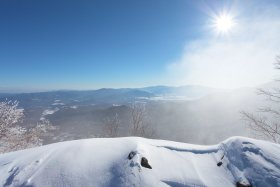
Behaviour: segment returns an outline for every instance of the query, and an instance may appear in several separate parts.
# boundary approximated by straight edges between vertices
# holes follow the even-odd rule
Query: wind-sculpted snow
[[[87,139],[58,143],[31,149],[15,152],[0,155],[0,186],[19,186],[24,187],[43,186],[73,186],[122,187],[141,186],[146,187],[153,186],[157,187],[164,186],[180,187],[199,186],[211,186],[215,187],[236,186],[237,182],[241,183],[248,186],[280,186],[280,146],[268,142],[239,137],[235,137],[227,140],[218,145],[210,146],[204,146],[187,144],[160,140],[153,140],[131,137],[133,138]],[[144,156],[152,168],[146,168],[141,165],[141,161]]]
[[[228,140],[226,144],[222,144],[224,148],[225,156],[227,159],[227,166],[230,171],[234,177],[238,180],[248,180],[252,186],[280,186],[280,146],[275,144],[268,144],[267,142],[255,141],[248,141],[240,139],[232,139]]]

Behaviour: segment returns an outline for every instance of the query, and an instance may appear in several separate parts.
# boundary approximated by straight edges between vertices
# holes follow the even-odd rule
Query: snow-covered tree
[[[37,146],[42,145],[42,141],[41,137],[49,130],[55,129],[50,123],[50,122],[46,120],[41,121],[33,128],[26,129],[16,124],[24,118],[23,109],[18,108],[18,101],[4,101],[0,103],[0,153],[18,150]]]
[[[10,131],[10,129],[11,127],[22,119],[24,115],[23,113],[23,109],[19,109],[18,106],[18,102],[16,101],[2,101],[4,102],[0,102],[0,139],[8,135],[8,133],[6,132]]]

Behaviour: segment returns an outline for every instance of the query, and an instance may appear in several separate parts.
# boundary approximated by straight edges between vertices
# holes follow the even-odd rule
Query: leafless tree
[[[263,106],[259,108],[258,113],[259,114],[253,114],[249,112],[245,111],[240,112],[242,113],[243,119],[247,122],[248,126],[252,131],[254,134],[261,137],[276,143],[280,143],[280,85],[278,88],[270,89],[272,90],[262,89],[258,89],[256,93],[265,97],[268,104],[267,106]],[[280,59],[279,55],[276,59],[275,69],[280,69]],[[276,80],[276,82],[279,82],[280,80]]]
[[[137,136],[151,138],[155,136],[155,130],[148,121],[147,116],[146,105],[145,103],[135,102],[131,104],[131,135],[133,136]]]
[[[119,132],[118,132],[119,130],[120,122],[118,114],[116,113],[114,117],[112,118],[107,118],[105,119],[105,123],[103,128],[103,132],[105,137],[117,137]]]
[[[266,139],[276,143],[280,143],[280,124],[276,122],[271,122],[267,120],[268,119],[262,116],[257,116],[253,114],[248,112],[242,111],[241,114],[243,115],[244,121],[245,119],[248,123],[249,128],[251,129],[256,136],[265,138]]]
[[[42,141],[41,137],[49,130],[53,130],[55,128],[47,120],[41,121],[33,128],[26,129],[17,125],[17,123],[21,121],[24,117],[23,110],[18,108],[18,101],[4,101],[0,103],[0,153],[19,150],[19,149],[23,149],[32,147],[42,145]]]

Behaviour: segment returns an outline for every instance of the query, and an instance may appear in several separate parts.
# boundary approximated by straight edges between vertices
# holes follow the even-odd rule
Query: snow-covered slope
[[[106,186],[145,186],[143,187],[153,186],[157,187],[162,186],[182,187],[195,186],[211,186],[215,187],[220,186],[226,187],[235,186],[237,182],[254,186],[280,186],[280,145],[270,143],[246,138],[235,137],[227,140],[218,145],[210,146],[202,146],[159,140],[152,140],[140,138],[88,139],[58,143],[31,149],[10,153],[0,155],[0,186],[22,186],[27,187],[36,186],[40,187],[49,186],[61,187],[59,186],[95,186],[99,187]],[[146,168],[144,163],[141,164],[145,157],[152,169]]]

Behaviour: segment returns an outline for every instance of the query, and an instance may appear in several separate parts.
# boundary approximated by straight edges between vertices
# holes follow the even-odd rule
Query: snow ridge
[[[19,186],[23,187],[44,186],[101,186],[128,187],[132,186],[159,187],[164,186],[181,187],[198,186],[202,187],[209,186],[234,186],[238,183],[249,186],[280,186],[280,145],[242,137],[233,137],[217,145],[209,146],[194,145],[161,140],[155,140],[133,137],[128,138],[118,138],[88,139],[64,142],[49,145],[0,155],[0,186]],[[143,160],[147,162],[151,166],[150,168],[143,165]]]

